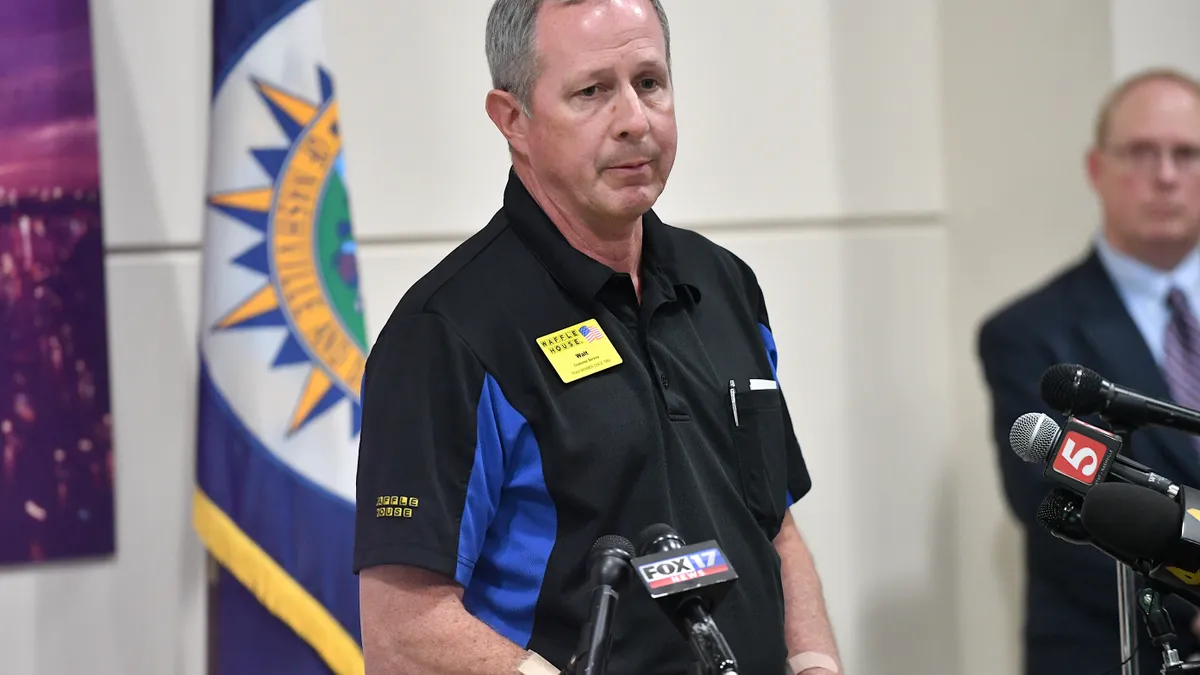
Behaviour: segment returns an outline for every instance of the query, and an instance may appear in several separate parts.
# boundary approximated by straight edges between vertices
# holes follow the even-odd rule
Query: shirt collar
[[[1117,285],[1126,292],[1143,300],[1160,304],[1165,302],[1167,294],[1172,287],[1179,287],[1191,301],[1200,288],[1200,252],[1193,250],[1172,270],[1161,270],[1136,259],[1114,248],[1101,233],[1096,238],[1097,253]]]
[[[504,195],[504,208],[510,224],[542,264],[565,289],[579,300],[590,302],[616,272],[610,267],[590,257],[570,244],[528,191],[514,170],[510,169],[509,178]],[[670,232],[653,211],[649,210],[642,217],[643,237],[642,268],[651,272],[660,272],[674,291],[688,292],[694,304],[699,302],[700,292],[694,284],[681,277]]]

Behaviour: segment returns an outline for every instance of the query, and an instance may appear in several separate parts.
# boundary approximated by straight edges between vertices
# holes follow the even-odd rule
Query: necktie
[[[1188,306],[1186,298],[1182,291],[1174,287],[1168,294],[1167,301],[1171,316],[1166,335],[1164,355],[1164,373],[1173,398],[1177,404],[1194,409],[1200,409],[1200,325]]]

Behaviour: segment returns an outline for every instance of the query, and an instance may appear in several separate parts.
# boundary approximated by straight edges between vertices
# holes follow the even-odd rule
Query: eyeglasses
[[[1149,141],[1136,141],[1115,146],[1109,149],[1112,155],[1128,167],[1140,173],[1153,174],[1158,172],[1162,166],[1164,156],[1169,156],[1175,169],[1180,173],[1200,175],[1200,145],[1179,144],[1165,147]]]

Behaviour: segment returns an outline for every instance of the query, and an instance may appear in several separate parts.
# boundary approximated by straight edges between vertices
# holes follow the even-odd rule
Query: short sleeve
[[[757,327],[772,368],[772,373],[780,389],[785,439],[786,483],[785,506],[790,507],[810,491],[812,484],[803,453],[795,433],[793,422],[789,413],[783,384],[779,379],[778,371],[779,359],[778,349],[761,289],[757,290],[758,298],[758,306]]]
[[[411,565],[446,575],[466,584],[490,516],[487,500],[470,508],[467,488],[473,472],[496,476],[495,467],[476,467],[481,463],[503,462],[498,452],[481,458],[477,415],[487,375],[472,351],[442,318],[428,313],[394,318],[379,336],[368,357],[362,388],[362,421],[358,460],[354,573],[375,565]]]

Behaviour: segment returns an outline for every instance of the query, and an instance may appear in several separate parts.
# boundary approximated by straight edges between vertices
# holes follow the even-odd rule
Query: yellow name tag
[[[564,383],[568,383],[622,363],[622,359],[608,336],[603,332],[595,319],[590,319],[581,323],[538,338],[538,344]]]

